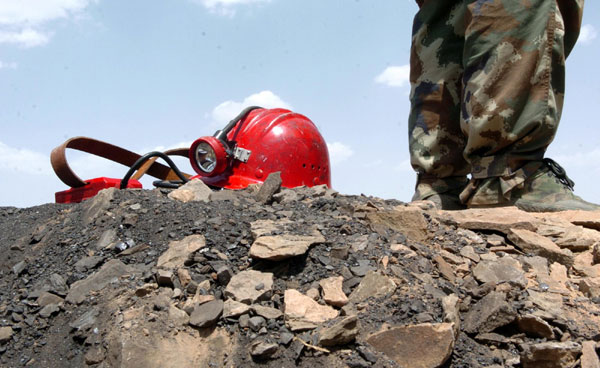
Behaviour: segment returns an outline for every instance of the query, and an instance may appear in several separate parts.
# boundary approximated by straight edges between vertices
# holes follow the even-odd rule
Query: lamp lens
[[[215,169],[217,160],[215,152],[213,148],[206,142],[200,142],[197,147],[195,153],[196,161],[198,166],[203,172],[207,173],[211,173]]]

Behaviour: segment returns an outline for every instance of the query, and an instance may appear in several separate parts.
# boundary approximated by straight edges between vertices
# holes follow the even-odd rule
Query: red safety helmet
[[[282,186],[289,188],[305,185],[310,187],[322,184],[331,187],[329,156],[327,146],[315,125],[305,116],[283,109],[265,109],[257,107],[249,107],[243,111],[221,131],[217,131],[214,136],[198,138],[190,147],[189,155],[192,166],[199,176],[207,185],[232,189],[240,189],[256,183],[262,183],[270,173],[281,172]]]

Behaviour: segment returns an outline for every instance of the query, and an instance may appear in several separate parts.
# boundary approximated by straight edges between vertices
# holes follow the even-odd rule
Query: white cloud
[[[18,65],[14,62],[4,62],[0,61],[0,69],[16,69]]]
[[[0,170],[4,170],[29,174],[38,175],[46,175],[51,173],[52,171],[50,164],[49,156],[31,150],[11,147],[0,141]]]
[[[410,67],[409,65],[404,65],[400,66],[392,66],[388,67],[380,74],[375,78],[375,82],[389,86],[394,87],[401,87],[409,83]]]
[[[193,0],[198,3],[199,3],[212,12],[218,14],[226,16],[235,16],[236,6],[244,5],[264,3],[270,2],[272,0]]]
[[[594,26],[590,24],[586,24],[581,27],[580,35],[579,38],[579,42],[584,44],[588,44],[592,42],[597,36],[597,32]]]
[[[212,117],[214,125],[220,128],[222,127],[241,112],[245,108],[251,106],[258,106],[266,108],[279,108],[292,109],[292,106],[288,103],[284,101],[278,96],[271,91],[265,90],[247,97],[241,102],[231,101],[231,100],[223,102],[213,109],[212,113]]]
[[[348,146],[340,142],[333,142],[331,143],[327,143],[331,165],[335,165],[347,160],[354,155],[353,150]]]
[[[5,43],[11,44],[15,44],[26,48],[44,45],[49,42],[50,35],[39,32],[30,28],[26,28],[16,32],[7,31],[0,31],[0,44]]]
[[[48,42],[51,36],[51,32],[42,30],[49,22],[61,19],[66,19],[74,17],[78,15],[91,3],[98,0],[2,0],[0,3],[0,43],[16,44],[23,47],[32,47],[44,45]]]

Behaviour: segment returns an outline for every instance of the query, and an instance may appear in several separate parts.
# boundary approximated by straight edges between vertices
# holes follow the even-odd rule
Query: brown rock
[[[543,343],[527,345],[522,345],[521,361],[523,368],[569,368],[573,366],[577,359],[577,357],[581,351],[581,346],[574,342],[547,342]]]
[[[373,225],[378,224],[402,233],[412,240],[422,242],[428,239],[428,233],[427,229],[428,225],[427,221],[423,215],[423,213],[419,208],[411,207],[397,206],[394,210],[388,211],[383,211],[371,212],[367,214],[367,218],[371,223]]]
[[[471,246],[465,246],[460,249],[460,254],[464,257],[468,258],[474,262],[479,262],[480,260],[480,255],[476,253],[474,248]]]
[[[499,327],[505,326],[515,320],[516,316],[516,312],[513,308],[511,304],[506,301],[506,294],[494,291],[490,293],[477,302],[465,316],[463,326],[463,330],[468,333],[483,333],[490,332]]]
[[[170,305],[168,311],[168,316],[169,320],[175,324],[177,326],[184,326],[188,324],[189,322],[189,318],[188,314],[184,311],[178,308],[174,305]]]
[[[264,181],[255,197],[256,197],[257,202],[264,204],[270,203],[273,199],[273,195],[280,191],[282,183],[281,174],[280,172],[273,172],[268,175],[265,181]]]
[[[535,337],[545,338],[549,340],[554,339],[554,333],[552,328],[547,322],[540,318],[536,316],[532,315],[526,315],[524,316],[520,316],[517,320],[517,324],[520,331],[525,333],[530,336]]]
[[[228,284],[224,292],[225,296],[232,298],[237,301],[248,304],[252,304],[259,300],[267,299],[270,298],[273,284],[273,273],[265,273],[253,270],[247,270],[234,275]]]
[[[593,341],[585,341],[582,345],[581,368],[600,368],[600,360],[596,352],[596,343]]]
[[[161,286],[168,287],[172,287],[174,286],[173,281],[173,272],[169,270],[162,269],[158,269],[156,275],[156,280],[158,285]]]
[[[351,294],[349,298],[350,302],[359,303],[371,297],[377,298],[386,296],[391,294],[396,290],[396,285],[392,279],[376,271],[369,271],[356,288]]]
[[[595,265],[600,264],[600,243],[598,243],[594,245],[592,251],[592,264]]]
[[[260,358],[267,358],[273,355],[277,352],[278,348],[278,344],[261,341],[254,341],[250,346],[250,353],[253,357]]]
[[[448,223],[452,223],[462,228],[473,230],[492,230],[507,234],[513,229],[525,229],[531,231],[537,230],[537,225],[540,221],[534,216],[515,207],[498,207],[500,208],[471,209],[460,211],[440,211],[441,220]]]
[[[238,317],[249,312],[251,308],[249,305],[229,299],[224,302],[223,317],[225,318]]]
[[[543,213],[537,214],[542,217],[552,216],[558,218],[563,219],[577,225],[592,229],[598,230],[600,231],[600,211],[561,211],[563,212],[550,213],[552,214]]]
[[[454,345],[454,335],[451,324],[447,323],[440,324],[425,324],[408,326],[396,327],[389,330],[377,333],[368,338],[367,341],[374,349],[386,355],[397,363],[400,367],[423,368],[436,368],[441,366],[448,360],[452,353]]]
[[[320,295],[319,290],[315,288],[311,288],[307,290],[305,294],[312,299],[318,301],[320,297]]]
[[[11,340],[13,334],[13,330],[12,327],[8,326],[4,326],[6,327],[0,327],[0,343],[2,344],[6,343]]]
[[[323,299],[327,304],[338,307],[341,307],[348,303],[348,299],[342,289],[342,285],[344,280],[345,279],[341,276],[337,277],[332,277],[325,279],[321,280],[319,283],[323,293]]]
[[[98,364],[104,361],[105,357],[104,349],[102,347],[98,346],[94,346],[89,349],[84,356],[85,362],[88,365],[93,365]]]
[[[359,325],[357,316],[349,316],[336,323],[330,327],[323,328],[319,333],[318,344],[322,346],[336,346],[350,343],[355,340],[359,333]]]
[[[199,201],[208,202],[212,191],[202,180],[198,179],[194,179],[175,190],[169,193],[168,195],[169,199],[178,200],[182,202]]]
[[[562,309],[563,303],[563,297],[559,294],[538,292],[530,289],[528,289],[529,299],[533,304],[543,311],[547,313],[555,318],[559,318],[563,313]]]
[[[508,238],[518,247],[526,253],[530,253],[544,257],[553,262],[558,262],[569,267],[574,264],[574,256],[569,250],[560,248],[551,240],[532,231],[519,229],[511,229],[511,231],[508,235]]]
[[[336,310],[328,306],[321,305],[312,299],[293,289],[289,289],[284,292],[285,313],[288,325],[293,331],[316,328],[320,324],[330,319],[337,317],[338,313]]]
[[[452,294],[447,296],[442,299],[442,305],[444,313],[444,317],[443,321],[447,323],[451,323],[454,331],[455,338],[458,337],[460,330],[460,322],[459,303],[459,299],[456,294]]]
[[[40,307],[44,307],[50,304],[58,304],[63,303],[64,299],[54,294],[45,291],[40,294],[41,295],[37,298],[36,302]]]
[[[452,266],[441,257],[443,256],[437,255],[433,258],[433,260],[437,265],[437,267],[440,273],[443,277],[449,281],[454,283],[456,279]]]
[[[275,231],[284,231],[288,225],[289,225],[293,222],[286,218],[275,221],[271,220],[257,220],[251,223],[251,231],[252,235],[255,239],[261,237],[261,236],[270,234]]]
[[[595,244],[600,243],[600,232],[595,230],[588,229],[578,226],[569,226],[556,238],[555,243],[560,247],[569,249],[573,251],[583,251],[591,248]]]
[[[185,288],[192,280],[188,270],[184,268],[180,268],[177,270],[177,274],[180,282],[183,288],[184,287]]]
[[[184,262],[189,258],[191,254],[205,246],[205,238],[201,235],[191,235],[179,241],[170,241],[168,250],[159,257],[157,263],[157,268],[170,269],[182,268],[184,266]]]
[[[584,278],[579,281],[579,290],[585,295],[590,298],[600,297],[600,278]]]
[[[255,240],[250,249],[250,254],[253,258],[277,261],[305,254],[309,247],[314,244],[325,242],[325,238],[321,235],[308,236],[304,235],[282,234],[284,235],[270,236],[261,236]]]

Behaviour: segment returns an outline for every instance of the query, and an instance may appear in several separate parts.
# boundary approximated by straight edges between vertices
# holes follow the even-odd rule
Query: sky
[[[333,188],[344,194],[362,194],[409,201],[414,191],[415,175],[409,163],[407,128],[409,105],[408,65],[412,22],[417,7],[413,0],[141,0],[116,1],[98,0],[0,0],[0,206],[29,207],[54,201],[54,192],[69,189],[54,175],[48,158],[51,150],[72,136],[87,136],[110,142],[141,154],[154,150],[188,145],[198,137],[212,135],[247,105],[289,108],[312,119],[329,145]],[[600,75],[597,66],[600,55],[600,3],[587,1],[581,38],[567,62],[567,90],[562,123],[547,155],[558,161],[576,183],[575,194],[600,204],[597,182],[600,178],[600,123],[594,109],[600,104]],[[128,168],[70,150],[67,154],[71,166],[84,179],[104,176],[121,178]],[[177,161],[183,171],[194,172],[185,160]],[[145,188],[151,188],[150,180],[143,180]]]

